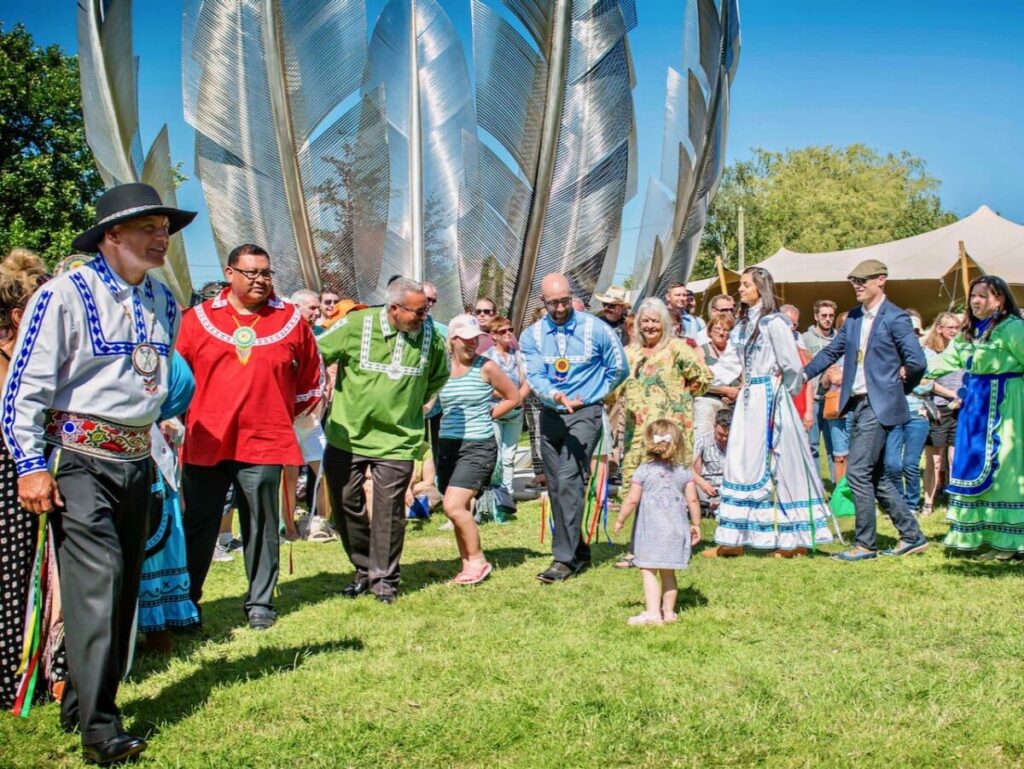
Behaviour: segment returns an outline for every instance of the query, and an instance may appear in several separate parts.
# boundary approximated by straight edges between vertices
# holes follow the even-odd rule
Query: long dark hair
[[[1001,277],[990,275],[983,275],[973,280],[970,285],[962,334],[969,341],[974,341],[976,336],[975,325],[979,320],[974,314],[969,301],[974,289],[977,285],[984,284],[990,292],[994,293],[1003,300],[1002,307],[993,314],[991,323],[982,335],[983,340],[990,338],[996,326],[1009,317],[1021,318],[1021,312],[1007,283]]]
[[[779,301],[776,295],[774,279],[768,271],[760,267],[749,267],[743,271],[742,275],[751,275],[752,280],[759,293],[762,310],[762,317],[778,311],[779,307]],[[741,323],[747,320],[749,308],[746,304],[741,302],[738,318]]]

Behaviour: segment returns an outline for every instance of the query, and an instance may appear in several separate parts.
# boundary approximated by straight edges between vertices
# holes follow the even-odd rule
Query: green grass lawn
[[[489,582],[471,589],[445,584],[455,572],[453,535],[437,528],[443,517],[409,527],[401,600],[394,606],[337,596],[352,574],[339,544],[298,544],[294,550],[295,573],[281,578],[277,626],[264,634],[243,628],[240,599],[245,580],[241,560],[212,566],[203,636],[182,638],[170,658],[141,655],[119,698],[130,730],[150,735],[147,765],[174,767],[432,767],[769,766],[1004,767],[1024,765],[1024,633],[1024,566],[946,557],[939,543],[946,526],[940,514],[924,520],[933,547],[925,556],[843,565],[820,556],[782,561],[753,555],[730,561],[696,558],[681,578],[680,619],[674,626],[630,628],[625,619],[643,609],[638,573],[611,568],[619,548],[595,547],[596,568],[566,585],[542,586],[533,577],[550,562],[548,545],[540,545],[538,505],[524,504],[516,523],[483,527],[484,546],[497,568]],[[60,733],[53,704],[35,709],[27,720],[0,716],[0,765],[22,767],[76,766],[79,738]],[[892,544],[892,527],[881,525],[880,545]]]

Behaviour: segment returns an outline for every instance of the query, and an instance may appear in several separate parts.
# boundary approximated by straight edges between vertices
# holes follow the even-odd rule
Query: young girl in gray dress
[[[689,469],[672,461],[682,440],[679,426],[673,421],[658,418],[649,424],[645,432],[645,448],[647,460],[634,473],[628,495],[614,524],[614,531],[618,533],[630,515],[639,507],[636,526],[634,563],[641,573],[647,610],[627,620],[630,625],[661,624],[676,621],[675,605],[678,591],[675,570],[687,568],[691,555],[691,548],[700,541],[700,507],[693,475]]]

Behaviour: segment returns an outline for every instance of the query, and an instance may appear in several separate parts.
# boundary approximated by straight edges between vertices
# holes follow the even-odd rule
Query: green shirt
[[[423,406],[442,387],[449,377],[448,357],[441,336],[435,333],[431,321],[427,318],[416,337],[400,332],[389,324],[386,307],[377,307],[350,313],[316,339],[327,366],[337,361],[338,367],[333,400],[326,428],[327,439],[336,448],[372,458],[410,460],[417,458],[424,440]]]

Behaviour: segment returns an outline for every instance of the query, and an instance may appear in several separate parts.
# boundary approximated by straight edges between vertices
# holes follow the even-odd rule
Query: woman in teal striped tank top
[[[493,422],[519,406],[520,398],[516,386],[494,361],[488,360],[475,354],[481,331],[473,315],[458,315],[449,324],[449,346],[452,354],[451,376],[438,395],[444,412],[440,426],[439,455],[436,459],[438,487],[444,496],[444,511],[453,524],[463,568],[452,582],[463,585],[477,584],[487,578],[492,568],[482,550],[478,528],[471,512],[472,500],[480,489],[488,483],[498,457]],[[502,399],[495,403],[494,394]]]

